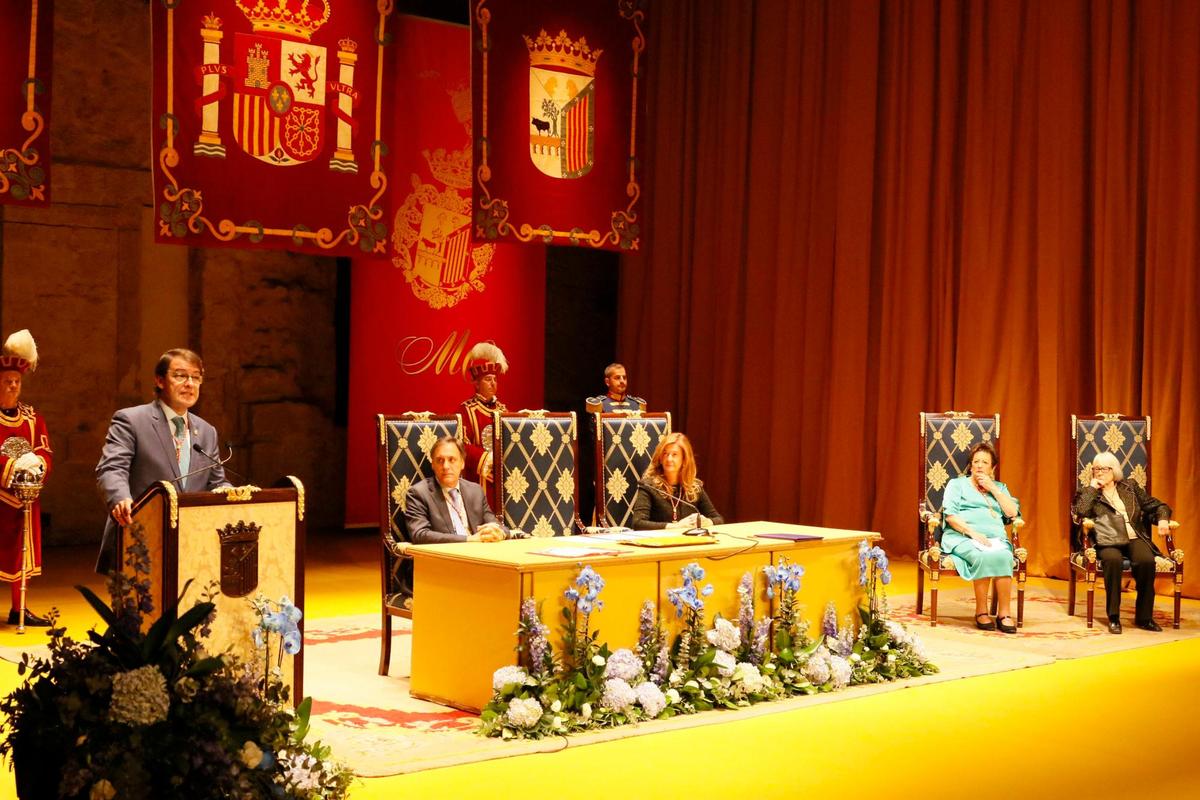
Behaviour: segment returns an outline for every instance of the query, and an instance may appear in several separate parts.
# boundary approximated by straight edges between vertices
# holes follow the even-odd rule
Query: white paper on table
[[[593,528],[597,532],[585,534],[589,540],[620,542],[632,539],[643,538],[662,533],[653,530],[643,531],[636,531],[628,528],[618,527],[611,528]]]
[[[565,558],[582,558],[609,555],[618,555],[623,551],[589,547],[569,546],[556,546],[537,551],[533,551],[530,555],[540,555]]]

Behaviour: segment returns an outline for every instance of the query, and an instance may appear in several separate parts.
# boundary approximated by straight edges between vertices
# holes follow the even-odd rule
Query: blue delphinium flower
[[[823,616],[822,623],[822,635],[829,638],[836,638],[838,634],[838,629],[836,608],[833,601],[829,601],[826,605]]]
[[[530,664],[528,666],[531,675],[540,676],[548,669],[547,662],[550,647],[548,637],[550,631],[548,626],[541,621],[537,608],[537,602],[534,598],[530,597],[523,600],[521,607],[521,629],[518,633],[523,633],[527,638]]]
[[[739,581],[737,592],[739,600],[738,627],[743,642],[749,644],[752,640],[754,616],[753,576],[751,572],[746,572]]]

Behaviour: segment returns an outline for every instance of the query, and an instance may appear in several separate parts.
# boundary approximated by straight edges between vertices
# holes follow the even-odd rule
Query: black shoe
[[[988,631],[995,630],[996,626],[994,622],[989,615],[985,613],[976,615],[975,620],[976,627],[979,629]],[[981,621],[981,619],[985,620],[987,621]]]
[[[1152,619],[1144,622],[1135,622],[1135,626],[1140,629],[1153,632],[1161,632],[1162,630],[1161,626]]]
[[[1011,622],[1006,624],[1003,620],[1012,618],[1008,617],[998,618],[996,623],[999,630],[1006,634],[1016,634],[1018,630],[1017,625]]]
[[[50,621],[46,618],[38,615],[26,608],[25,613],[24,623],[26,627],[50,627]],[[19,625],[19,611],[16,609],[10,609],[8,620],[8,625]]]
[[[1109,621],[1108,625],[1108,629],[1111,634],[1122,634],[1122,625],[1119,619],[1114,619]]]

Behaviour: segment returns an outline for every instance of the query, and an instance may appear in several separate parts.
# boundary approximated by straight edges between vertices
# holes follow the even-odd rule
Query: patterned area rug
[[[1067,583],[1063,581],[1045,582],[1039,585],[1026,584],[1024,625],[1015,636],[980,630],[974,626],[974,599],[969,586],[963,581],[946,582],[951,588],[939,590],[938,626],[930,627],[928,611],[929,595],[926,591],[924,613],[918,617],[915,610],[915,595],[899,595],[891,603],[891,616],[905,623],[929,642],[930,638],[994,643],[998,646],[1044,655],[1056,659],[1067,659],[1098,655],[1193,638],[1200,635],[1200,602],[1184,599],[1182,607],[1180,629],[1171,628],[1173,598],[1160,596],[1156,600],[1155,620],[1164,630],[1158,634],[1134,628],[1134,596],[1132,591],[1123,593],[1122,616],[1124,631],[1121,635],[1108,634],[1103,591],[1096,594],[1097,619],[1090,630],[1086,624],[1086,595],[1081,587],[1077,595],[1075,616],[1067,615]],[[1013,613],[1016,609],[1014,594]]]
[[[940,627],[931,637],[920,631],[932,659],[941,669],[940,674],[891,684],[857,687],[834,693],[790,699],[737,710],[720,710],[591,733],[532,742],[510,742],[481,738],[474,733],[478,717],[409,697],[410,634],[406,620],[393,621],[402,628],[394,633],[390,676],[376,675],[379,656],[379,617],[371,615],[310,621],[306,635],[305,692],[313,697],[313,735],[331,746],[336,756],[363,777],[378,777],[529,753],[546,752],[633,736],[719,723],[794,710],[823,703],[845,701],[900,688],[1052,663],[1050,658],[1004,646],[1007,642],[941,635]]]

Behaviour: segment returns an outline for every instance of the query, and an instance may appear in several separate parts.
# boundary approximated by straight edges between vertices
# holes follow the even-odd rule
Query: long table
[[[664,548],[648,548],[594,540],[585,536],[416,546],[411,549],[415,561],[411,693],[420,698],[477,713],[490,700],[492,672],[502,666],[515,664],[520,605],[526,597],[537,599],[541,620],[552,629],[551,641],[560,649],[563,592],[572,584],[582,564],[588,564],[604,578],[603,607],[591,614],[590,629],[599,631],[599,640],[614,649],[637,644],[639,612],[645,600],[655,600],[660,615],[675,634],[681,625],[665,592],[682,585],[681,568],[692,562],[700,563],[715,591],[705,599],[705,617],[710,623],[715,613],[736,620],[738,609],[737,583],[748,570],[755,574],[757,613],[761,618],[772,608],[759,570],[782,557],[805,568],[800,595],[813,633],[818,632],[826,603],[834,600],[840,617],[854,612],[864,594],[858,583],[858,542],[879,539],[879,533],[803,526],[760,521],[718,526],[716,543]],[[615,552],[575,559],[539,554],[560,547],[592,547]],[[820,540],[795,541],[757,537],[765,533],[820,535]]]

